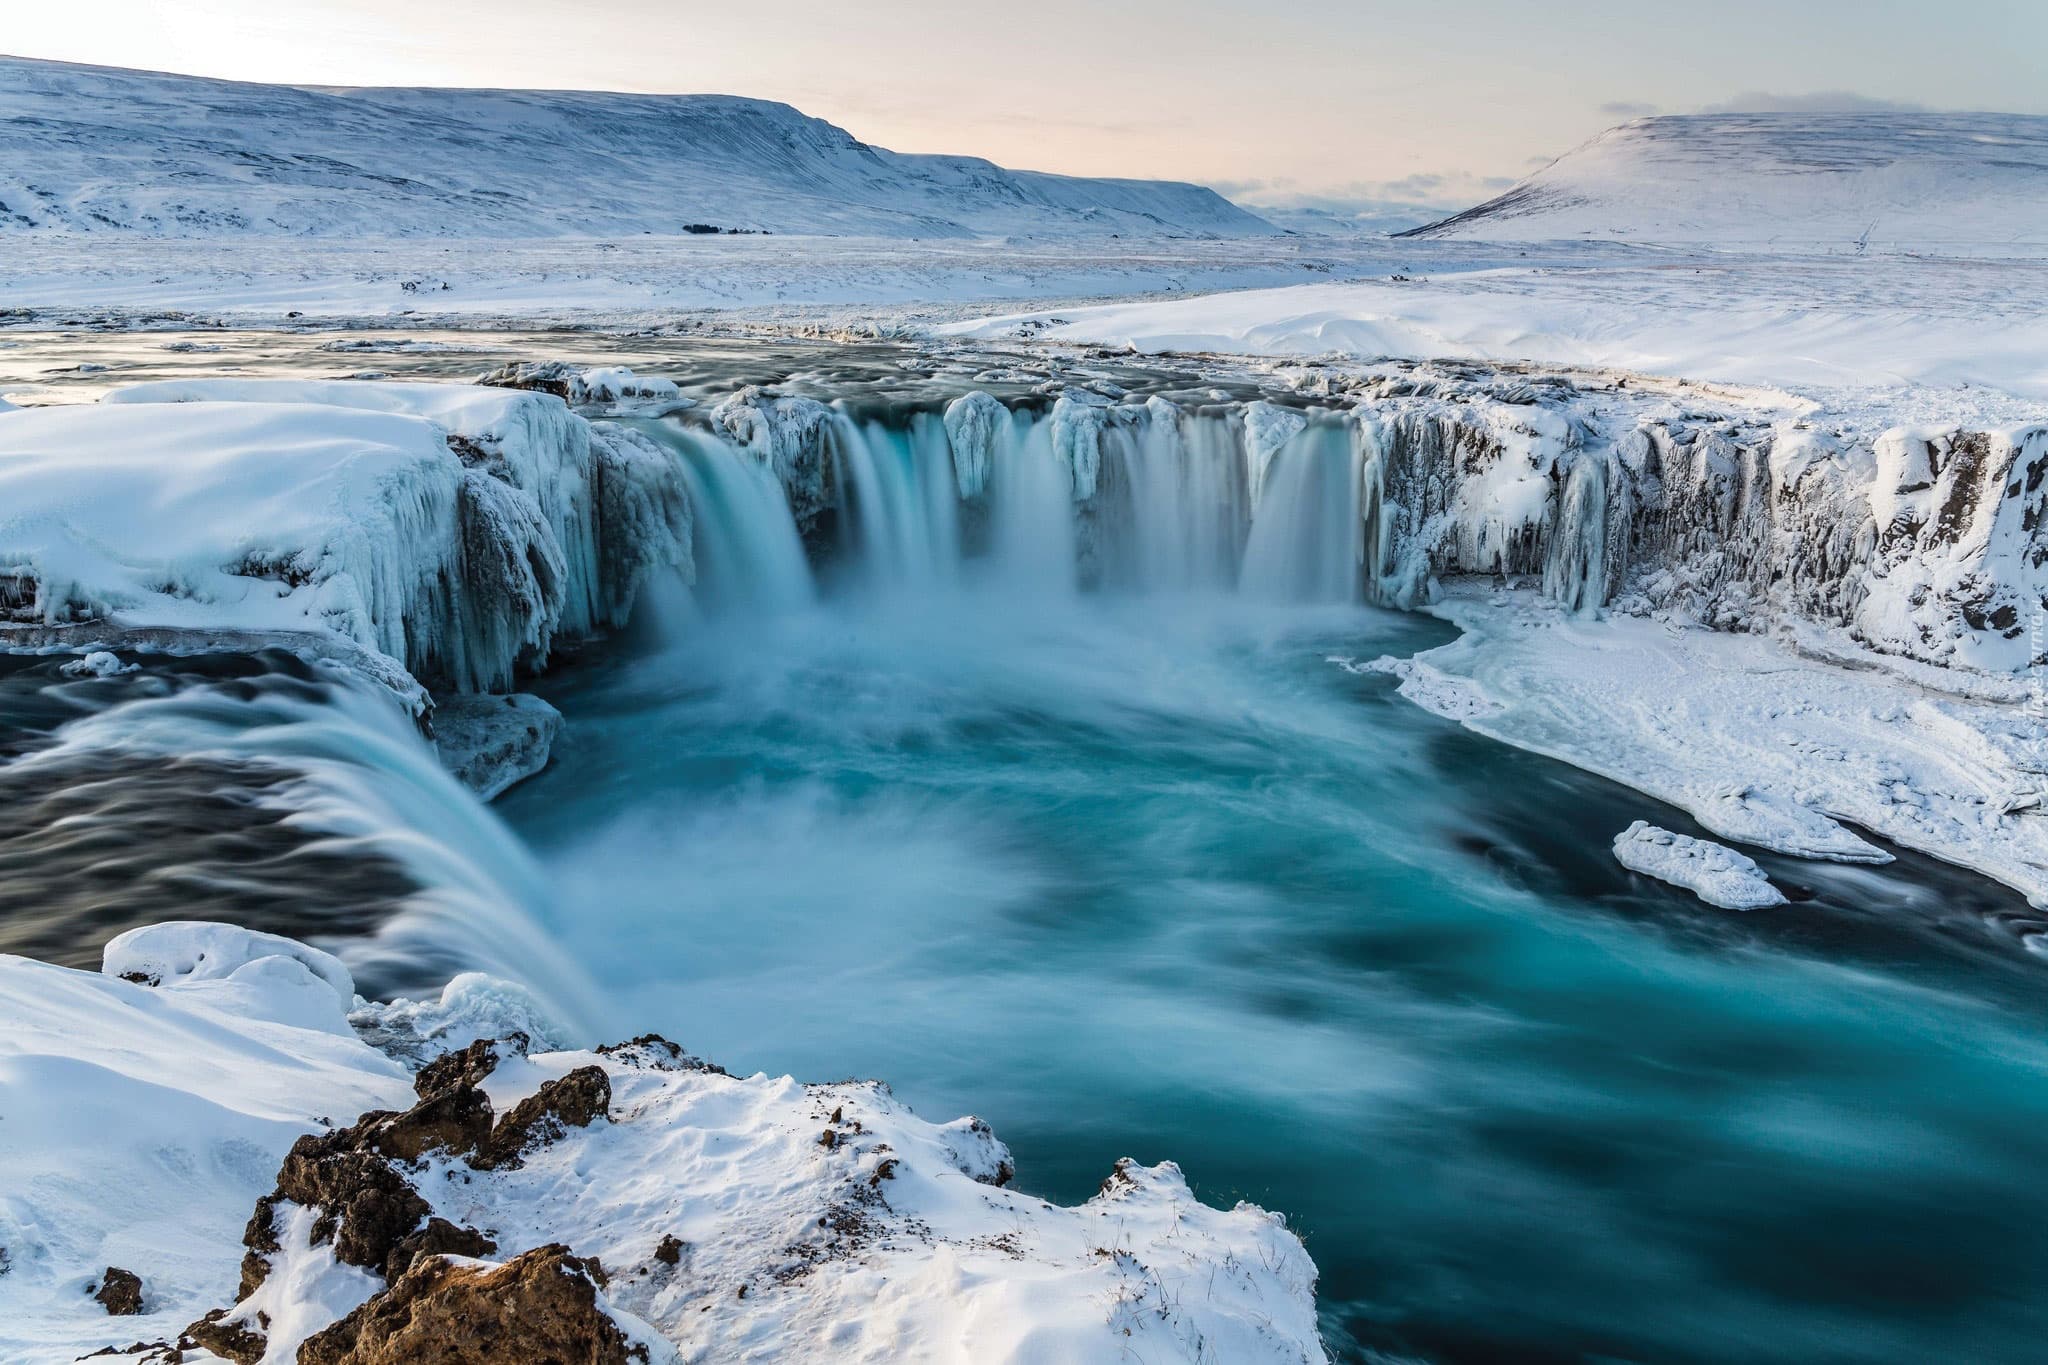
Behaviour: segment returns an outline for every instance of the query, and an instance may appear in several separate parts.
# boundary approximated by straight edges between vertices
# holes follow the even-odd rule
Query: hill
[[[2000,114],[1779,114],[1665,116],[1640,119],[1605,132],[1487,202],[1402,236],[1503,241],[1586,239],[1807,250],[1951,250],[1980,255],[2010,249],[2032,254],[2048,247],[2048,117]]]
[[[1177,182],[1083,178],[1009,170],[974,157],[901,154],[865,144],[845,130],[780,103],[729,96],[497,90],[316,88],[236,82],[0,57],[0,234],[44,230],[188,237],[224,235],[518,238],[614,236],[712,230],[913,238],[1269,235],[1278,230],[1205,188]]]

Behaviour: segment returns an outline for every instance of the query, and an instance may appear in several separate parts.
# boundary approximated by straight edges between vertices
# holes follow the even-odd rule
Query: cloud
[[[1616,101],[1601,104],[1598,111],[1605,115],[1622,118],[1635,118],[1655,115],[1660,112],[1658,105],[1643,102]]]
[[[1737,113],[1854,113],[1925,112],[1929,106],[1911,102],[1863,95],[1846,91],[1827,91],[1793,94],[1752,91],[1741,93],[1726,101],[1702,107],[1698,112],[1712,114]]]

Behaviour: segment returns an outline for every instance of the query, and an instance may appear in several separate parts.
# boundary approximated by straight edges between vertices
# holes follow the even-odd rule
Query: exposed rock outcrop
[[[143,1286],[140,1277],[133,1272],[109,1265],[103,1272],[97,1284],[92,1287],[92,1297],[103,1306],[110,1316],[131,1316],[143,1312]]]
[[[620,1365],[649,1360],[648,1348],[632,1341],[601,1305],[599,1284],[591,1264],[558,1243],[529,1250],[499,1266],[458,1265],[438,1256],[418,1259],[384,1291],[301,1345],[297,1358],[301,1365]]]

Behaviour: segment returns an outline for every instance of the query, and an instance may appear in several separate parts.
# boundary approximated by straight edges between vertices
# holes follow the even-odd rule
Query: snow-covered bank
[[[0,533],[9,639],[24,646],[119,644],[147,631],[276,640],[323,635],[384,656],[429,685],[464,691],[504,690],[519,666],[543,664],[557,634],[582,635],[623,620],[648,572],[689,564],[689,510],[670,462],[628,433],[599,433],[550,395],[462,386],[208,379],[119,390],[98,406],[11,412],[0,432],[0,471],[10,507]]]
[[[930,1124],[873,1082],[806,1087],[786,1078],[729,1076],[656,1039],[584,1053],[482,1044],[415,1078],[407,1068],[527,1022],[491,1011],[474,983],[451,985],[445,1008],[371,1006],[355,998],[339,962],[288,940],[217,926],[164,925],[116,941],[101,976],[0,956],[0,1106],[13,1136],[0,1149],[0,1349],[10,1360],[62,1362],[100,1346],[176,1340],[187,1327],[237,1360],[291,1361],[306,1338],[380,1333],[387,1285],[411,1267],[406,1294],[474,1293],[499,1309],[520,1299],[504,1288],[419,1285],[437,1252],[507,1263],[552,1244],[574,1258],[585,1310],[617,1326],[616,1360],[637,1340],[653,1359],[1039,1360],[1090,1359],[1318,1361],[1311,1262],[1279,1219],[1244,1204],[1225,1212],[1195,1202],[1177,1168],[1120,1163],[1088,1204],[1062,1209],[1011,1189],[1008,1152],[977,1120]],[[86,1291],[110,1265],[141,1278],[141,1314],[114,1319]]]
[[[1684,809],[1709,830],[1731,840],[1802,857],[1881,862],[1888,856],[1855,834],[1849,826],[1992,876],[2048,908],[2048,704],[2019,685],[1998,699],[1973,699],[1931,691],[1915,682],[1939,681],[1939,673],[1901,676],[1865,654],[1849,668],[1760,635],[1718,633],[1653,619],[1574,617],[1531,595],[1471,591],[1453,595],[1433,609],[1465,632],[1453,643],[1383,667],[1401,677],[1402,695],[1477,732],[1572,763]],[[2026,946],[2048,951],[2038,936]]]

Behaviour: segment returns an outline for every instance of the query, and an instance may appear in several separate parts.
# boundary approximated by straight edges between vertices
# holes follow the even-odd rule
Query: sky
[[[1722,108],[1926,107],[2048,113],[2048,0],[1578,0],[1379,3],[1375,0],[1004,0],[289,0],[4,0],[0,50],[14,55],[303,84],[503,86],[735,94],[782,100],[896,151],[973,153],[1019,169],[1198,180],[1253,205],[1335,207],[1388,202],[1456,208],[1484,199],[1608,126],[1642,114]]]

